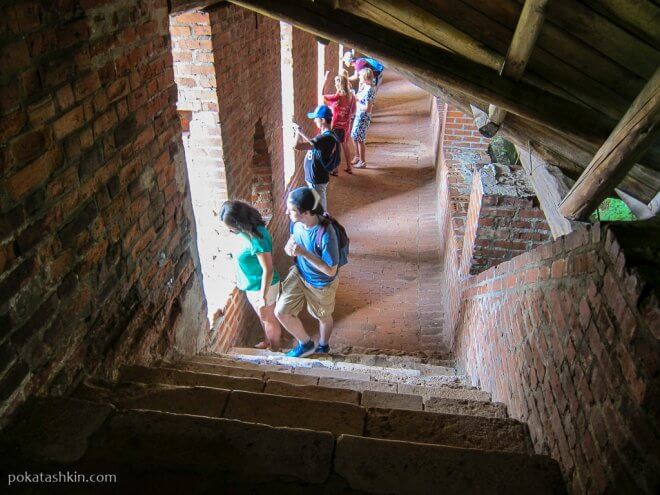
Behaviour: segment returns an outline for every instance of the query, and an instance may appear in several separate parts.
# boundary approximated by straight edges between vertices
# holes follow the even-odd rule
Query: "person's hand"
[[[293,236],[290,236],[290,237],[286,244],[284,248],[285,253],[289,256],[295,256],[294,251],[296,245],[297,247],[297,245]]]
[[[266,304],[264,300],[263,299],[259,299],[257,304],[257,308],[259,315],[262,320],[264,320],[268,318],[268,312],[266,308]]]

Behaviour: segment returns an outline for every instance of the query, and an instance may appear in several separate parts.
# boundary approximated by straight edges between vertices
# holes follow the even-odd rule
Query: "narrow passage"
[[[333,348],[348,346],[394,350],[410,352],[437,349],[441,328],[442,316],[438,309],[440,268],[437,236],[436,203],[431,144],[430,95],[392,71],[387,71],[377,95],[373,120],[367,139],[367,169],[358,170],[351,176],[340,170],[340,177],[332,177],[329,193],[330,212],[338,217],[345,226],[351,239],[350,263],[342,269],[335,312],[335,328],[332,339]]]

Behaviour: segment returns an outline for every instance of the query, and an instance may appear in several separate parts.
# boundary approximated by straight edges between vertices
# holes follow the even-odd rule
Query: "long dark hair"
[[[262,234],[258,231],[258,227],[266,225],[259,211],[247,203],[237,200],[230,200],[223,203],[220,214],[220,220],[224,222],[227,226],[233,229],[258,238],[263,238]]]

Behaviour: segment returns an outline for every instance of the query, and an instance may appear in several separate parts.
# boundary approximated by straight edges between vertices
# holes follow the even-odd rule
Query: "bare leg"
[[[286,330],[292,335],[300,341],[305,342],[309,341],[310,337],[305,331],[301,321],[297,316],[293,315],[277,313],[276,314],[277,317]]]
[[[363,163],[366,163],[366,147],[365,142],[359,142],[358,144],[360,148],[360,158]]]
[[[328,344],[334,325],[334,321],[331,315],[323,320],[319,320],[320,339],[319,344]]]
[[[355,152],[355,155],[351,163],[353,164],[357,163],[360,159],[359,153],[359,149],[358,142],[354,140],[353,140]]]
[[[260,319],[265,332],[266,338],[270,345],[271,350],[277,352],[280,348],[281,329],[280,324],[274,313],[275,304],[262,308],[260,315]]]
[[[342,142],[341,145],[346,163],[346,171],[350,171],[351,169],[350,148],[349,143],[347,140],[346,142]]]

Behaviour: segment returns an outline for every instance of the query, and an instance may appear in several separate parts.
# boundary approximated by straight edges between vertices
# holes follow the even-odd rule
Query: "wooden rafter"
[[[548,0],[526,0],[520,15],[508,52],[501,70],[502,76],[515,81],[521,80],[544,21],[544,11]],[[490,127],[497,128],[501,125],[506,115],[506,109],[491,104],[488,111],[489,123]]]
[[[587,218],[619,183],[642,155],[660,135],[660,68],[658,68],[632,104],[630,108],[595,155],[586,169],[561,203],[560,212],[569,219],[582,220]]]
[[[410,1],[402,0],[338,0],[337,4],[339,9],[371,20],[382,25],[387,25],[410,37],[435,46],[442,47],[494,70],[499,70],[505,61],[503,56],[441,19],[430,14],[423,8]]]
[[[380,58],[406,76],[424,81],[429,87],[443,87],[472,95],[477,101],[489,101],[532,122],[554,129],[559,133],[571,135],[590,143],[601,143],[614,124],[611,119],[599,113],[541,90],[524,82],[515,82],[500,77],[492,71],[461,56],[418,41],[365,19],[343,11],[339,14],[329,2],[313,2],[306,0],[288,0],[284,2],[273,0],[230,0],[235,4],[290,23],[309,32],[355,47],[359,50]]]

